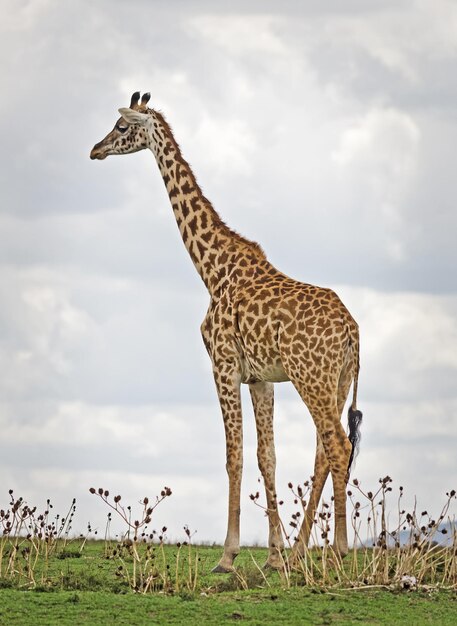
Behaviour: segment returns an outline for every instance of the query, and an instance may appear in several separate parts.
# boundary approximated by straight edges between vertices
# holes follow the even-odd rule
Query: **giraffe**
[[[240,384],[248,384],[253,405],[257,435],[257,457],[265,488],[269,529],[267,567],[280,568],[283,564],[284,543],[278,509],[275,481],[276,462],[273,427],[274,383],[291,381],[307,407],[315,424],[317,440],[312,488],[302,524],[290,559],[297,561],[305,551],[322,491],[328,475],[332,477],[335,512],[334,552],[343,557],[348,551],[346,516],[346,487],[352,462],[357,451],[362,414],[356,407],[359,366],[359,340],[358,325],[333,290],[299,282],[282,273],[270,264],[260,246],[236,233],[225,224],[201,190],[162,113],[147,106],[151,95],[134,92],[128,108],[119,109],[120,117],[108,135],[93,147],[89,158],[101,160],[110,155],[121,155],[149,149],[153,152],[168,193],[174,215],[185,246],[210,295],[210,304],[200,330],[210,359],[224,424],[226,443],[226,469],[228,476],[228,516],[227,531],[222,557],[213,572],[231,572],[240,549],[240,491],[243,461],[243,438]],[[353,397],[348,413],[349,435],[342,427],[341,416],[352,383]]]

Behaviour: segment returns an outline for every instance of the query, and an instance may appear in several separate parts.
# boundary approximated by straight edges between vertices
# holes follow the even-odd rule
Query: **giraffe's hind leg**
[[[313,478],[312,487],[303,522],[298,535],[295,550],[295,555],[303,555],[309,542],[311,531],[315,518],[317,509],[330,469],[323,445],[318,432],[316,434],[316,449]],[[337,399],[338,414],[340,419],[345,405],[352,381],[352,361],[348,360],[345,364],[341,373],[338,384]]]
[[[311,532],[320,498],[328,476],[330,469],[322,442],[318,433],[316,439],[316,450],[312,486],[304,518],[297,537],[297,541],[294,547],[293,556],[302,556],[305,552],[308,545]]]
[[[340,421],[336,405],[331,402],[326,406],[321,402],[309,403],[310,411],[316,426],[317,432],[322,444],[332,478],[333,483],[335,528],[334,545],[335,552],[342,556],[346,555],[348,551],[346,513],[346,496],[347,470],[352,447]]]
[[[282,554],[284,546],[278,509],[275,482],[276,459],[274,443],[273,420],[274,388],[272,383],[258,382],[249,385],[255,415],[257,434],[257,449],[258,463],[264,482],[266,496],[269,527],[269,554],[265,566],[277,569],[283,566],[284,562]]]

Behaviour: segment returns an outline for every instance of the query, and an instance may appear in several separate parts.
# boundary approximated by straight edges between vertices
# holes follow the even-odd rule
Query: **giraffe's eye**
[[[128,127],[127,125],[121,124],[117,124],[116,128],[119,132],[124,133],[127,131]]]

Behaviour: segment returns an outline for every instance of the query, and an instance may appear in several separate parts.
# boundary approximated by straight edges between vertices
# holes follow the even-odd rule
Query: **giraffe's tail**
[[[348,412],[348,438],[352,447],[347,470],[347,475],[349,478],[352,466],[358,454],[361,437],[360,429],[362,421],[362,412],[357,409],[357,398],[358,378],[360,366],[359,349],[359,342],[357,337],[352,346],[354,358],[353,361],[353,400]]]

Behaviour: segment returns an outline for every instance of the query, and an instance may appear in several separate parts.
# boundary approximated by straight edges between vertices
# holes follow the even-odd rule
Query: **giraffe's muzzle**
[[[102,142],[95,144],[90,153],[90,159],[93,160],[102,160],[106,158],[107,156],[106,152],[103,149]]]

